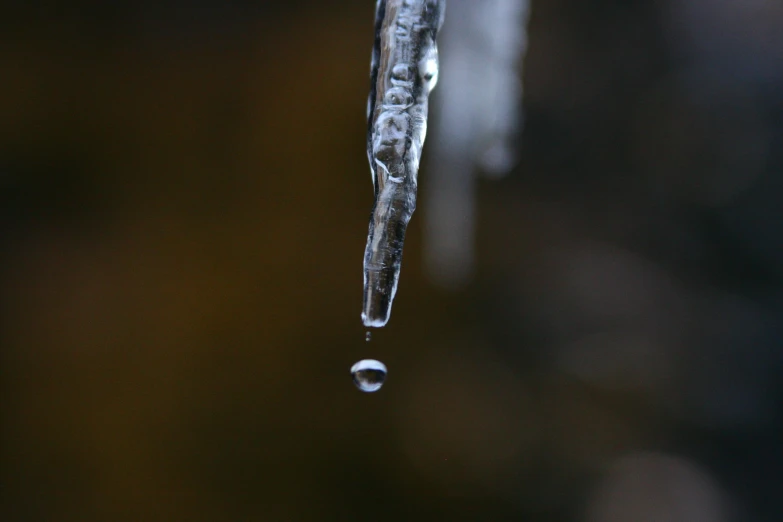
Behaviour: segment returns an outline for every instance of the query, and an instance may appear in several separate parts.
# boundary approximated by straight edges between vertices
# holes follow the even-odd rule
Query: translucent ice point
[[[371,66],[371,85],[368,103],[368,126],[367,149],[375,195],[364,258],[364,292],[362,320],[366,327],[383,327],[389,319],[400,273],[405,232],[416,205],[418,167],[426,132],[429,94],[437,81],[438,74],[437,33],[443,23],[445,0],[378,0],[376,12],[376,31]]]

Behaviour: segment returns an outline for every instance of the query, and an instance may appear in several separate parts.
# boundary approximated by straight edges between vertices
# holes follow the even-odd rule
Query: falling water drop
[[[386,378],[387,372],[387,368],[382,362],[371,359],[366,359],[360,361],[353,365],[351,372],[354,382],[358,389],[364,392],[375,392],[381,388]]]
[[[370,342],[371,340],[371,332],[369,331],[367,331],[365,336],[365,340],[366,342]]]

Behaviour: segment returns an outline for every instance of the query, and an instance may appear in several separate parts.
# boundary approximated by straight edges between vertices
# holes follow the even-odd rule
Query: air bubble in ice
[[[405,85],[409,84],[412,80],[412,75],[411,70],[409,65],[405,64],[398,64],[393,67],[391,74],[391,82],[393,85],[397,85],[401,84]]]

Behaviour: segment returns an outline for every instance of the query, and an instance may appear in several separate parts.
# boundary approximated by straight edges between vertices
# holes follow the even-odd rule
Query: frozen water
[[[522,125],[519,104],[522,95],[521,68],[527,44],[526,30],[530,0],[449,0],[449,20],[439,37],[439,46],[443,53],[441,84],[435,99],[434,135],[428,154],[429,167],[425,198],[424,255],[426,272],[429,280],[446,288],[457,289],[469,281],[474,265],[475,193],[478,172],[498,178],[515,166],[515,142]]]
[[[366,359],[358,362],[351,367],[351,372],[354,382],[358,389],[364,392],[375,392],[381,388],[386,378],[387,372],[387,368],[382,362],[371,359]]]
[[[436,38],[444,18],[445,0],[378,0],[376,7],[375,39],[371,65],[371,85],[368,103],[368,127],[367,150],[375,195],[364,258],[364,291],[362,319],[366,327],[382,327],[387,323],[398,284],[406,228],[416,206],[417,178],[421,152],[426,133],[429,94],[438,80],[438,58]]]

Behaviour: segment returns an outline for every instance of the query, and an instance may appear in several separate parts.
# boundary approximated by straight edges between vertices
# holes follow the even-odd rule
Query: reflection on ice
[[[406,229],[416,205],[417,180],[421,151],[425,137],[429,94],[437,81],[438,63],[436,36],[443,21],[445,0],[379,0],[376,9],[376,31],[371,68],[371,86],[368,107],[368,126],[367,149],[375,193],[375,197],[364,258],[364,296],[362,318],[365,327],[382,327],[388,321],[399,278]]]

